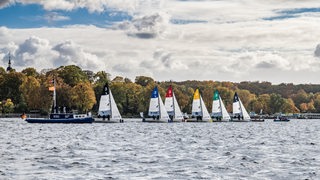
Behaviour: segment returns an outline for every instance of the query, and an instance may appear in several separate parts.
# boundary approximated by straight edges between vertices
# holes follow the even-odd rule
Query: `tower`
[[[8,72],[12,70],[11,63],[11,55],[9,51],[9,60],[7,70],[6,68],[7,72]]]

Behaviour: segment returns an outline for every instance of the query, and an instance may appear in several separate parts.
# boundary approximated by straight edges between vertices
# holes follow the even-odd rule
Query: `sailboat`
[[[233,117],[232,121],[239,122],[244,122],[251,121],[251,119],[248,113],[242,103],[237,93],[235,93],[233,101]]]
[[[179,121],[179,122],[184,120],[184,118],[174,93],[172,89],[172,88],[171,84],[168,89],[167,89],[165,101],[165,107],[169,116],[172,122],[173,121]]]
[[[212,108],[212,112],[211,116],[216,118],[218,122],[219,121],[230,121],[231,119],[229,113],[228,113],[222,100],[220,95],[219,94],[218,90],[215,90],[214,92]]]
[[[194,94],[192,106],[192,116],[196,118],[196,122],[203,122],[208,121],[206,122],[211,122],[212,120],[209,113],[201,96],[198,89],[197,88]],[[189,120],[187,121],[191,121],[193,120]]]
[[[160,94],[159,94],[157,86],[153,89],[151,96],[148,113],[148,116],[153,118],[144,118],[143,113],[142,114],[140,113],[141,118],[142,116],[142,121],[145,122],[171,122],[171,121],[168,114],[166,109],[162,101]]]
[[[56,94],[56,90],[55,79],[52,80],[53,86],[54,87],[50,87],[49,90],[53,90],[53,111],[49,116],[48,118],[26,118],[25,120],[29,123],[91,123],[95,120],[92,117],[90,112],[87,114],[77,114],[69,113],[65,112],[65,107],[63,113],[57,112],[58,107],[57,109]],[[27,117],[26,116],[25,114],[23,118]]]
[[[103,89],[103,93],[100,98],[100,100],[98,114],[99,119],[96,119],[95,122],[118,122],[122,123],[124,122],[118,109],[111,91],[108,85],[108,83],[106,83]]]

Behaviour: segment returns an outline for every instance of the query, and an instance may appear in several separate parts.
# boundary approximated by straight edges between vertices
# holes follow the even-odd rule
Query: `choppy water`
[[[289,122],[277,122],[267,121],[263,123],[259,122],[237,123],[155,123],[128,122],[113,124],[29,124],[19,119],[0,119],[0,179],[278,179],[320,179],[320,120],[293,120]]]

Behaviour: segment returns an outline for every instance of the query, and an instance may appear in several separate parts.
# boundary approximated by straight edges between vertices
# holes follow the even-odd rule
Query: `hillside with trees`
[[[0,110],[2,113],[22,113],[39,112],[44,115],[50,113],[52,106],[52,92],[48,91],[52,84],[52,79],[56,80],[57,103],[60,108],[65,107],[69,111],[76,110],[79,112],[97,112],[99,101],[104,84],[108,82],[113,93],[116,102],[121,114],[125,116],[136,116],[141,112],[147,112],[152,89],[157,86],[162,97],[164,98],[165,92],[169,85],[172,85],[179,104],[183,112],[190,113],[193,95],[196,88],[198,88],[208,109],[211,110],[213,92],[217,88],[225,104],[228,112],[232,112],[232,102],[234,93],[237,92],[247,110],[253,112],[259,113],[262,108],[264,114],[272,114],[280,112],[285,113],[289,113],[320,112],[320,85],[310,84],[302,84],[296,85],[283,83],[278,85],[274,85],[269,82],[239,82],[241,83],[210,81],[199,81],[191,80],[179,82],[166,81],[162,82],[155,81],[152,77],[138,76],[133,81],[127,78],[118,76],[112,79],[110,74],[104,71],[100,71],[95,73],[91,71],[86,71],[74,65],[60,67],[55,69],[49,69],[38,72],[35,68],[29,67],[17,73],[13,68],[8,73],[4,68],[0,67]]]

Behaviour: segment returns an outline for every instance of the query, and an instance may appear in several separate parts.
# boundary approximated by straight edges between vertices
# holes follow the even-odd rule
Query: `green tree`
[[[4,104],[3,107],[3,112],[6,113],[10,113],[14,112],[14,104],[11,99],[7,99]]]
[[[10,99],[14,102],[16,103],[20,103],[21,99],[21,93],[20,88],[19,88],[26,77],[26,76],[21,73],[13,71],[12,71],[8,73],[4,75],[3,74],[2,80],[0,83],[0,99]]]
[[[61,77],[64,81],[64,82],[72,87],[76,86],[78,84],[82,83],[89,82],[88,77],[86,73],[82,71],[80,67],[74,65],[71,65],[67,66],[62,66],[57,69],[58,71],[59,77]]]
[[[37,69],[33,68],[29,67],[30,68],[27,68],[21,71],[21,73],[22,73],[27,76],[38,77],[39,75],[39,73],[35,70]]]
[[[96,102],[96,98],[92,86],[91,88],[91,84],[88,82],[81,83],[83,82],[79,83],[72,88],[72,96],[71,98],[73,102],[73,105],[81,112],[88,112],[93,106]]]
[[[281,108],[284,102],[284,100],[281,96],[281,95],[273,93],[270,96],[270,104],[269,104],[271,111],[271,113],[276,113],[281,111]]]
[[[299,110],[295,105],[292,99],[290,98],[288,99],[284,99],[283,106],[282,104],[281,111],[284,113],[298,113],[299,111]]]
[[[135,79],[135,83],[141,85],[142,86],[146,86],[151,83],[154,83],[154,81],[151,77],[141,76],[137,76]]]
[[[23,82],[20,87],[20,91],[22,92],[22,95],[29,109],[40,109],[41,107],[40,98],[41,100],[40,93],[40,84],[38,80],[34,77],[32,76],[28,76]]]

